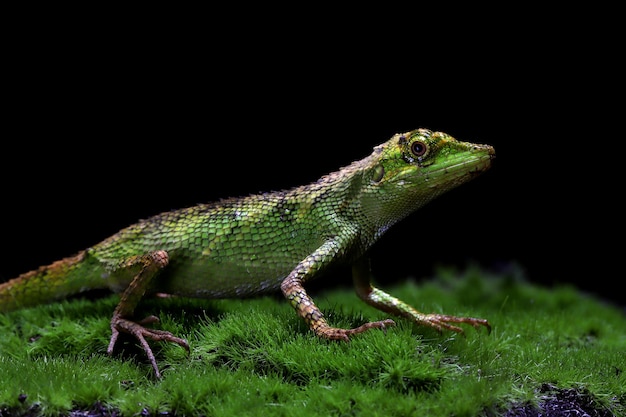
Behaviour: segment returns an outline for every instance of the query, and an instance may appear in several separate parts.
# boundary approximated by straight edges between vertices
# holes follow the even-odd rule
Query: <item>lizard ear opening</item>
[[[379,164],[374,167],[373,171],[372,180],[375,182],[380,182],[382,179],[384,175],[385,171],[383,166]]]

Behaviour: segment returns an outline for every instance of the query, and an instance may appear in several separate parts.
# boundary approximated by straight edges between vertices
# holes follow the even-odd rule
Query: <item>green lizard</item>
[[[462,333],[459,323],[491,328],[487,320],[423,313],[371,285],[367,251],[390,227],[434,198],[488,170],[495,155],[494,147],[458,141],[444,133],[418,129],[394,136],[374,149],[370,155],[323,177],[313,183],[287,190],[225,200],[162,213],[129,226],[101,242],[72,256],[23,274],[0,285],[0,311],[4,312],[53,301],[88,290],[109,289],[122,295],[111,319],[112,334],[107,352],[112,353],[121,331],[133,335],[145,350],[157,377],[161,376],[155,357],[146,339],[173,342],[189,350],[187,341],[165,331],[143,327],[158,320],[154,315],[138,322],[132,319],[134,310],[145,294],[161,293],[185,297],[222,298],[249,296],[279,289],[316,335],[328,339],[348,341],[350,336],[375,328],[384,329],[395,324],[391,319],[367,323],[354,329],[332,328],[304,289],[304,283],[323,274],[329,266],[342,262],[350,263],[356,292],[364,301],[385,312],[407,318],[418,324]]]

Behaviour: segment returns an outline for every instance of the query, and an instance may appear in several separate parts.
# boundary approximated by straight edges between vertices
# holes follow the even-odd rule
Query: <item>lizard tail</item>
[[[85,276],[89,271],[85,264],[86,252],[82,251],[74,256],[65,258],[51,264],[23,274],[0,285],[0,312],[6,312],[55,301],[94,287],[91,280]]]

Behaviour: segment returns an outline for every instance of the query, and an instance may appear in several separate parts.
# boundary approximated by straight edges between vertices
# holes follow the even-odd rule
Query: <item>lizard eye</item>
[[[416,141],[411,144],[411,151],[416,157],[420,157],[424,155],[427,151],[428,149],[426,144],[422,142],[418,141]]]

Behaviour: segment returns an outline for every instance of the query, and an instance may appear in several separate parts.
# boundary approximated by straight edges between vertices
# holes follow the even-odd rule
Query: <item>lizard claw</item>
[[[147,329],[141,324],[146,324],[158,322],[158,318],[154,316],[150,316],[139,322],[135,322],[119,317],[114,317],[111,322],[112,335],[107,350],[107,354],[111,355],[119,336],[120,332],[124,332],[132,335],[138,340],[145,352],[154,370],[156,377],[160,379],[161,375],[154,355],[151,348],[146,340],[146,338],[156,341],[167,341],[175,343],[186,349],[188,353],[190,349],[186,340],[176,337],[171,333],[166,331],[154,329]]]
[[[351,335],[361,333],[374,328],[378,328],[386,332],[387,327],[395,326],[395,322],[390,319],[379,321],[366,323],[354,329],[345,329],[335,328],[327,326],[319,327],[315,330],[316,334],[321,337],[332,340],[341,340],[349,342]]]
[[[144,326],[142,325],[152,324],[160,322],[160,319],[157,317],[153,315],[150,315],[141,320],[142,321],[137,322],[138,324]]]
[[[444,329],[450,330],[465,335],[464,329],[449,323],[463,323],[468,324],[478,329],[482,326],[486,327],[489,334],[491,333],[491,325],[486,319],[482,319],[467,317],[460,317],[437,314],[428,314],[419,320],[419,323],[433,327],[440,332]]]

